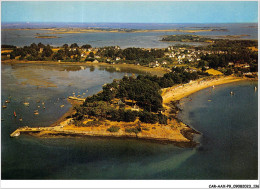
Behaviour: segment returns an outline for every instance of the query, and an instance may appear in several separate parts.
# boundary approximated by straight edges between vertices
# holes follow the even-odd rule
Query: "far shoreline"
[[[102,62],[98,63],[88,62],[67,62],[49,61],[33,61],[15,60],[4,60],[6,61],[1,61],[2,64],[15,64],[42,65],[57,65],[76,66],[101,66],[118,68],[127,69],[131,69],[142,72],[152,75],[163,76],[164,74],[169,72],[170,71],[165,68],[160,67],[152,68],[139,65],[131,64],[111,64]]]

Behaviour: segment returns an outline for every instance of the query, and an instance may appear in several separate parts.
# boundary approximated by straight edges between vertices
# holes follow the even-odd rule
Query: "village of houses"
[[[71,53],[70,58],[72,59],[78,56],[81,58],[78,58],[78,62],[95,63],[123,64],[131,63],[132,64],[146,66],[152,68],[161,67],[165,68],[169,70],[175,66],[187,66],[186,71],[192,72],[201,71],[202,67],[198,65],[201,60],[201,56],[215,54],[219,55],[228,53],[225,51],[218,51],[200,50],[195,47],[182,47],[178,48],[173,46],[169,46],[168,48],[160,49],[164,51],[164,55],[162,58],[156,59],[148,64],[141,64],[137,61],[130,62],[125,60],[125,58],[115,57],[114,58],[108,57],[102,57],[102,52],[106,47],[96,48],[90,46],[89,48],[82,48],[78,47],[70,47],[68,48]],[[242,63],[238,61],[236,62],[228,62],[228,68],[233,69],[237,68],[239,69],[243,69],[243,75],[248,76],[254,75],[249,70],[250,66],[247,62]],[[214,75],[219,75],[223,73],[223,68],[219,67],[212,72],[213,68],[212,70],[206,63],[203,67],[204,67],[204,71]],[[13,50],[2,48],[1,54],[2,56],[2,61],[10,59],[10,54]],[[64,49],[64,47],[51,47],[54,54],[59,51]],[[119,46],[108,47],[108,48],[117,51],[122,49]],[[148,51],[151,52],[151,49],[140,48],[144,51]],[[43,51],[43,48],[40,48],[39,51],[40,55]],[[14,57],[18,61],[20,56]],[[57,62],[64,62],[58,59]],[[158,51],[159,49],[154,48]]]
[[[187,66],[186,71],[192,72],[196,72],[201,70],[201,68],[198,68],[198,62],[201,61],[201,55],[222,54],[227,54],[227,52],[223,51],[196,50],[196,48],[192,47],[185,47],[177,48],[173,46],[164,49],[164,58],[151,62],[147,65],[143,66],[148,66],[152,68],[161,67],[166,68],[170,70],[171,67],[178,66]],[[102,48],[91,48],[87,49],[81,49],[81,60],[84,61],[92,52],[94,56],[92,63],[96,63],[103,62],[111,64],[117,64],[121,63],[126,64],[123,59],[119,57],[113,58],[115,59],[100,56],[100,52],[102,52]],[[228,68],[234,68],[247,69],[251,66],[247,63],[240,63],[240,61],[235,62],[228,62]],[[211,69],[207,64],[203,67],[210,72],[207,72],[214,75],[221,75],[223,68],[219,67],[218,69],[219,71]],[[243,75],[248,76],[253,75],[253,73],[244,71]],[[108,47],[110,48],[114,48],[114,50],[120,50],[120,46]],[[151,51],[151,49],[147,48],[148,49],[142,48],[142,50],[146,50]],[[134,65],[140,65],[137,60]],[[77,49],[73,47],[72,51],[76,51]],[[103,60],[104,61],[100,61],[100,59]],[[105,58],[105,62],[104,59]]]

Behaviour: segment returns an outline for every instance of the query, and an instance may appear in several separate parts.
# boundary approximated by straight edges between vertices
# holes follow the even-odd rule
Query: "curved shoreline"
[[[178,101],[192,94],[204,89],[215,86],[224,84],[229,83],[246,80],[250,80],[246,78],[245,78],[230,76],[213,76],[211,77],[203,78],[193,81],[190,82],[186,84],[175,85],[171,87],[162,89],[163,106],[164,106],[166,114],[169,114],[170,109],[169,104],[172,101]]]
[[[71,122],[72,118],[67,119],[67,116],[71,115],[73,111],[73,105],[72,106],[69,111],[63,115],[60,119],[50,126],[48,127],[27,127],[19,128],[10,135],[12,137],[18,136],[22,133],[30,134],[39,137],[62,137],[66,136],[75,137],[75,136],[111,138],[132,138],[136,139],[167,143],[172,143],[177,146],[182,147],[196,147],[198,143],[195,141],[193,139],[194,134],[200,134],[199,132],[182,122],[184,121],[178,121],[177,119],[173,119],[168,122],[168,125],[139,123],[138,120],[134,122],[112,122],[107,120],[102,122],[97,126],[91,126],[85,127],[75,126],[73,122]],[[162,95],[163,99],[163,105],[166,109],[165,113],[169,115],[170,108],[168,104],[172,101],[179,100],[192,94],[200,90],[210,87],[214,85],[219,85],[243,80],[247,79],[230,76],[226,77],[222,76],[220,77],[206,78],[197,80],[183,85],[177,85],[169,88],[163,89]],[[134,133],[127,133],[125,128],[130,128],[137,125],[141,125],[142,131],[136,134]],[[117,132],[110,132],[106,130],[112,126],[116,126],[121,129]],[[75,102],[71,102],[75,105]],[[94,120],[88,120],[89,122]]]

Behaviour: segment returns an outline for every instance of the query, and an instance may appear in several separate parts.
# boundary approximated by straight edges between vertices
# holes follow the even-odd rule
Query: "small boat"
[[[15,110],[14,113],[15,118],[17,116]]]
[[[215,87],[213,84],[212,88],[214,89]]]
[[[42,102],[42,106],[43,105],[46,103]]]
[[[29,107],[29,102],[24,102],[23,104],[28,107]]]
[[[257,89],[256,85],[254,88],[255,92]]]
[[[2,106],[3,110],[4,109],[8,107],[5,105]]]
[[[231,90],[230,95],[234,95],[234,91],[233,93]]]
[[[45,109],[45,106],[42,108]]]
[[[5,103],[10,103],[10,100],[6,100]]]
[[[60,105],[61,108],[65,106],[64,105]]]
[[[40,106],[36,106],[39,108],[40,108]]]
[[[38,110],[35,110],[34,113],[34,115],[38,115],[39,114]]]

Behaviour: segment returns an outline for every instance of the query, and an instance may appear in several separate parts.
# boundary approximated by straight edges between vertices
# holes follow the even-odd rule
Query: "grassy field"
[[[210,69],[206,71],[208,73],[212,75],[223,75],[223,73],[217,70],[213,69]]]

